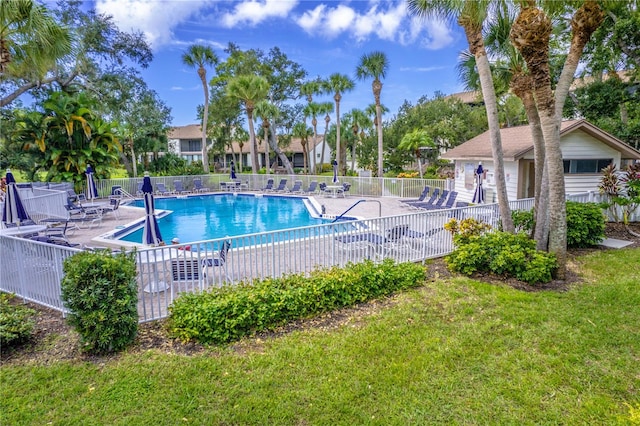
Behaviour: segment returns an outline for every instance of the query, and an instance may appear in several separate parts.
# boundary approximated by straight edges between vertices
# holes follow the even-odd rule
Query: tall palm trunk
[[[210,172],[208,157],[207,142],[207,128],[208,124],[209,104],[209,97],[208,86],[206,80],[206,71],[203,66],[198,69],[198,74],[201,80],[203,87],[205,97],[204,106],[203,118],[202,123],[202,147],[201,151],[202,155],[202,161],[204,173],[207,174]]]
[[[532,7],[526,7],[522,9],[512,28],[511,41],[523,56],[533,77],[538,110],[545,142],[546,166],[549,178],[549,251],[556,254],[559,266],[557,275],[561,280],[566,277],[567,246],[566,202],[563,161],[560,145],[560,127],[562,119],[562,109],[580,57],[585,46],[591,35],[602,22],[604,15],[596,1],[587,0],[575,13],[571,23],[572,29],[572,37],[570,49],[554,94],[551,89],[551,82],[549,66],[549,41],[552,28],[551,21],[542,10]]]
[[[314,134],[313,138],[313,142],[314,152],[317,147],[317,118],[314,116],[312,119],[312,125]],[[316,164],[316,159],[317,155],[314,154],[312,158],[313,158],[313,165],[312,170],[313,170],[312,174],[317,174],[316,169],[317,169]],[[311,169],[311,164],[310,167]]]
[[[547,169],[545,166],[545,145],[539,116],[535,101],[533,90],[533,81],[531,75],[523,72],[519,72],[513,75],[510,85],[512,90],[522,101],[529,124],[530,130],[534,144],[534,220],[533,238],[535,239],[538,250],[547,250],[548,242],[548,231],[549,227],[548,214],[548,206],[549,200],[547,196],[540,196],[548,193],[548,178]]]
[[[334,99],[336,106],[336,157],[335,159],[338,163],[337,171],[342,175],[346,174],[342,170],[344,163],[341,157],[341,142],[340,133],[341,135],[340,128],[340,108],[341,94],[336,92]]]
[[[325,131],[323,137],[322,147],[321,152],[320,167],[320,171],[321,173],[323,168],[325,155],[326,139],[327,135],[330,121],[330,117],[328,113],[327,113],[325,117]],[[315,173],[318,173],[317,169]]]
[[[378,173],[378,177],[383,177],[384,173],[383,152],[383,135],[382,128],[381,111],[381,107],[380,96],[383,84],[378,80],[374,79],[372,86],[372,90],[373,90],[376,108],[376,124],[378,148],[378,157],[377,161]]]
[[[505,180],[503,152],[501,140],[497,102],[490,66],[485,49],[481,31],[481,26],[474,23],[465,21],[460,23],[465,30],[471,53],[475,56],[486,111],[488,120],[489,132],[492,148],[492,153],[495,171],[496,187],[501,222],[503,230],[514,233],[515,229],[511,215]]]
[[[252,173],[257,175],[258,171],[258,164],[259,164],[257,152],[257,146],[254,126],[253,123],[253,107],[247,105],[246,109],[248,120],[249,129],[250,137],[250,153],[252,164]]]

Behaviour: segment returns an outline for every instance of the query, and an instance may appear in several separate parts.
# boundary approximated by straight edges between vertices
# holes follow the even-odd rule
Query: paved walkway
[[[366,218],[375,218],[381,216],[390,216],[416,212],[396,198],[380,198],[351,196],[335,198],[320,196],[314,196],[316,202],[324,207],[327,215],[335,216],[340,215],[360,200],[364,200],[347,213],[348,216]],[[118,209],[119,219],[112,213],[105,214],[101,222],[91,227],[84,227],[68,234],[69,240],[82,246],[97,247],[103,246],[100,242],[91,241],[96,237],[110,232],[119,226],[123,226],[141,219],[144,215],[144,210],[140,208],[122,206]]]

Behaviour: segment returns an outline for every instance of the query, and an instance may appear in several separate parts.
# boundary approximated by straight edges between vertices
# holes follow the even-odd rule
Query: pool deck
[[[370,197],[350,196],[334,198],[317,195],[313,197],[318,205],[324,206],[326,215],[333,216],[340,215],[360,200],[367,200],[360,203],[347,213],[347,216],[363,218],[375,218],[381,216],[390,216],[410,213],[416,211],[400,201],[396,198],[382,197]],[[144,209],[125,206],[118,208],[119,219],[112,212],[104,215],[102,221],[91,227],[83,227],[67,234],[69,241],[79,244],[83,247],[101,247],[105,245],[93,239],[102,235],[112,232],[116,227],[120,227],[137,221],[144,217]],[[170,240],[172,236],[164,236],[165,240]],[[256,195],[255,191],[247,194]],[[289,197],[292,195],[282,194]]]

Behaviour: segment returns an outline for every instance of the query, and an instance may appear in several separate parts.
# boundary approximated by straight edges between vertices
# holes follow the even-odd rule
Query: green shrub
[[[605,237],[606,218],[600,206],[595,203],[581,203],[568,201],[566,206],[567,210],[567,246],[573,248],[580,248],[598,245]]]
[[[508,277],[514,277],[522,281],[532,284],[550,282],[557,266],[555,255],[536,250],[535,241],[531,239],[524,233],[513,234],[501,231],[497,231],[476,235],[471,235],[462,240],[454,236],[455,250],[444,259],[451,270],[467,275],[471,275],[477,272],[489,272]]]
[[[107,249],[96,252],[82,252],[64,260],[64,275],[61,285],[63,302],[71,312],[68,317],[68,321],[80,335],[83,350],[94,353],[116,352],[128,346],[136,337],[138,322],[135,253],[112,255]]]
[[[4,348],[21,343],[31,338],[35,324],[34,318],[36,313],[35,311],[24,306],[11,304],[11,300],[15,297],[12,295],[4,293],[0,295],[0,347]]]
[[[582,248],[597,245],[605,238],[606,217],[603,212],[601,205],[594,203],[583,203],[567,201],[566,205],[567,215],[567,248]],[[512,216],[516,230],[523,232],[530,233],[534,226],[533,210],[527,211],[513,211]]]
[[[517,232],[522,232],[529,233],[533,230],[534,221],[533,210],[513,210],[511,214],[514,226]]]
[[[377,265],[370,261],[348,265],[344,268],[335,268],[312,271],[308,277],[299,274],[240,283],[234,286],[226,286],[195,294],[184,294],[170,305],[169,328],[172,334],[182,340],[197,340],[204,343],[226,343],[262,330],[270,329],[293,320],[362,302],[421,284],[425,277],[424,267],[411,263],[395,264],[389,259]]]

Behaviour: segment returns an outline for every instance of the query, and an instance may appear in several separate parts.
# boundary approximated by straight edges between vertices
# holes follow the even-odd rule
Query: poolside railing
[[[315,269],[343,265],[368,259],[377,262],[389,257],[399,262],[417,262],[446,255],[453,250],[451,235],[444,230],[444,224],[451,218],[474,217],[495,227],[500,223],[497,203],[459,208],[417,212],[394,216],[335,223],[190,243],[188,251],[185,244],[140,249],[136,251],[139,314],[141,322],[165,318],[168,314],[171,303],[184,292],[201,291],[210,287],[290,274],[306,274]],[[73,248],[55,246],[16,237],[0,236],[0,290],[13,293],[27,300],[64,312],[65,308],[60,296],[60,281],[63,275],[63,260],[81,250]],[[226,239],[232,244],[223,265],[206,259],[217,259],[217,252]],[[512,210],[529,210],[533,205],[533,199],[510,201]]]
[[[452,189],[453,181],[444,179],[430,179],[388,178],[341,176],[340,183],[351,183],[350,194],[355,196],[392,197],[409,198],[418,197],[426,184],[432,188]],[[312,181],[331,183],[331,176],[299,175],[288,175],[238,174],[238,180],[241,184],[241,190],[260,191],[265,185],[268,178],[273,178],[277,184],[280,179],[287,179],[287,187],[291,187],[296,180],[301,180],[303,189],[307,189]],[[185,189],[191,192],[194,188],[194,179],[200,179],[203,187],[209,188],[212,192],[226,190],[225,185],[231,179],[226,175],[216,175],[162,176],[151,177],[151,182],[155,189],[158,183],[163,183],[168,190],[174,190],[174,181],[180,181]],[[97,179],[96,183],[100,197],[106,197],[112,195],[114,188],[120,187],[130,194],[141,196],[138,190],[138,184],[142,182],[142,178],[122,178],[118,179]]]

